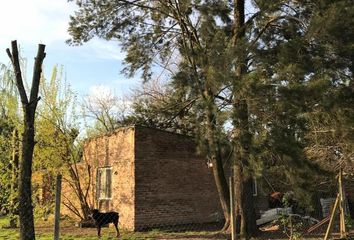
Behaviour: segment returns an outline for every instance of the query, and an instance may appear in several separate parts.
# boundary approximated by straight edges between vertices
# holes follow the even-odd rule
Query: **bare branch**
[[[16,40],[15,40],[11,42],[12,54],[11,53],[9,49],[6,49],[6,51],[11,61],[15,72],[16,82],[17,88],[18,88],[21,100],[23,106],[27,106],[28,102],[27,94],[26,93],[23,82],[21,70],[20,65],[18,49]]]
[[[33,103],[38,101],[39,100],[38,98],[39,84],[41,76],[42,70],[42,64],[44,59],[46,55],[45,50],[45,45],[39,43],[38,48],[37,56],[35,57],[35,61],[33,73],[32,84],[30,96],[30,103]]]

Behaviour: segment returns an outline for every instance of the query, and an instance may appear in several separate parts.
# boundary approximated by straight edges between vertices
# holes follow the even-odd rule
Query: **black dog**
[[[117,233],[117,238],[120,234],[118,229],[119,215],[117,212],[114,212],[100,213],[98,209],[94,209],[92,210],[91,211],[91,216],[95,222],[97,229],[99,238],[101,236],[100,231],[101,233],[101,227],[104,225],[111,223],[113,223],[116,229]]]

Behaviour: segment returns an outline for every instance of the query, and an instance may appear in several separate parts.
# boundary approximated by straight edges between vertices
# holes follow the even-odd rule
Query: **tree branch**
[[[33,72],[32,85],[30,95],[30,103],[34,103],[38,101],[39,100],[38,97],[39,86],[42,70],[42,64],[44,59],[46,55],[45,50],[45,45],[41,44],[38,45],[38,50],[37,55],[35,58],[34,68]]]
[[[14,70],[15,70],[16,84],[19,91],[20,96],[21,100],[23,106],[27,106],[28,102],[27,94],[26,93],[23,83],[22,75],[20,65],[18,49],[16,40],[15,40],[11,42],[12,55],[8,47],[6,50],[7,54],[9,57],[12,63]]]

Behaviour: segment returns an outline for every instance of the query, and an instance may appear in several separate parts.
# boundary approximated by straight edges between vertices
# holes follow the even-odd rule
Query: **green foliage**
[[[350,216],[346,216],[345,221],[345,225],[347,229],[353,229],[354,227],[354,221]]]
[[[70,87],[63,78],[63,69],[56,66],[53,69],[51,78],[48,80],[42,76],[40,92],[42,99],[38,108],[38,118],[36,122],[36,139],[37,143],[35,147],[34,159],[34,170],[43,171],[54,175],[61,172],[66,162],[72,162],[69,149],[74,148],[74,141],[77,136],[78,123],[77,121],[78,117],[76,113],[74,102],[76,101],[76,95],[70,88]]]
[[[280,217],[280,221],[282,228],[283,232],[289,239],[290,240],[296,240],[303,239],[302,234],[304,223],[300,220],[295,218],[291,215],[283,215]]]
[[[353,127],[353,113],[352,109],[353,101],[353,74],[352,67],[353,59],[348,52],[340,52],[340,48],[344,47],[348,49],[353,46],[353,41],[349,40],[354,31],[348,24],[353,24],[353,19],[348,12],[348,18],[339,16],[339,12],[346,12],[354,7],[346,1],[319,1],[320,3],[290,1],[286,4],[280,1],[274,1],[274,5],[262,4],[263,1],[256,1],[263,17],[255,18],[254,32],[249,36],[259,37],[252,47],[254,54],[253,70],[249,75],[249,91],[251,111],[254,116],[251,121],[253,134],[253,153],[255,157],[264,161],[266,175],[279,176],[282,181],[286,180],[286,186],[294,191],[301,201],[309,203],[311,197],[307,194],[319,190],[318,182],[326,180],[322,170],[331,171],[338,162],[334,153],[339,150],[341,157],[341,162],[348,166],[352,166],[351,153],[353,146]],[[337,28],[338,25],[347,26],[347,31]],[[336,34],[334,29],[339,29]]]
[[[11,131],[6,131],[6,127],[7,128],[11,127],[4,120],[0,120],[0,185],[2,186],[0,189],[0,212],[8,212],[10,208],[9,204],[10,194],[11,194],[10,187],[11,187],[9,179],[11,179],[11,172],[9,168],[11,159],[11,142],[8,140],[11,139],[12,134]]]
[[[50,201],[49,202],[42,204],[38,203],[34,203],[35,205],[34,211],[34,215],[35,219],[40,219],[44,221],[48,221],[49,216],[54,213],[55,206],[54,202]]]
[[[18,111],[18,100],[15,87],[14,80],[14,76],[12,71],[6,65],[0,64],[0,134],[0,204],[0,212],[8,212],[15,206],[11,206],[10,200],[13,196],[12,195],[17,193],[11,193],[12,166],[11,161],[13,148],[12,143],[13,135],[13,131],[15,128],[19,128],[20,117]]]
[[[196,98],[190,98],[181,96],[180,92],[170,85],[164,85],[158,82],[150,82],[145,84],[142,89],[136,89],[133,96],[131,105],[132,111],[131,115],[124,121],[127,124],[131,123],[150,127],[172,131],[189,135],[194,133],[195,124],[193,116]]]

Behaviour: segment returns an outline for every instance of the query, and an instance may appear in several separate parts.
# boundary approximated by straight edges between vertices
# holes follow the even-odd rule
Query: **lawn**
[[[121,229],[121,237],[118,239],[125,240],[139,240],[143,239],[148,240],[163,240],[161,239],[170,240],[223,240],[230,239],[229,235],[221,234],[215,231],[196,231],[172,232],[157,230],[158,229],[147,232],[128,232]],[[75,227],[75,223],[64,219],[61,223],[61,228],[60,240],[97,240],[95,228],[81,228]],[[53,219],[49,219],[48,221],[37,220],[35,223],[36,233],[36,239],[41,240],[53,240]],[[19,229],[9,229],[5,227],[8,225],[8,219],[5,217],[0,217],[0,239],[13,240],[19,239]],[[101,240],[116,239],[115,234],[115,229],[112,227],[102,229],[102,236]],[[263,236],[253,240],[262,239],[288,239],[284,236],[264,234]],[[314,240],[324,239],[318,235],[317,237],[310,237],[306,238],[302,237],[301,239]]]
[[[217,240],[215,239],[223,240],[227,239],[227,235],[219,234],[218,232],[206,231],[197,232],[193,231],[179,232],[177,233],[158,230],[154,230],[147,232],[139,232],[135,233],[122,230],[120,239],[125,240],[137,240],[144,239],[148,240],[163,239],[180,239],[178,240],[187,239],[191,240],[194,239],[202,240],[201,239]],[[67,220],[61,222],[61,228],[60,240],[90,240],[97,239],[96,235],[97,233],[95,228],[79,228],[74,226],[74,223]],[[53,222],[51,218],[47,221],[35,221],[36,239],[41,240],[53,240]],[[8,219],[4,217],[0,217],[0,239],[13,240],[19,239],[19,229],[9,229],[5,227],[8,225]],[[101,240],[116,239],[115,235],[115,231],[113,227],[103,228],[101,232],[102,236]]]

